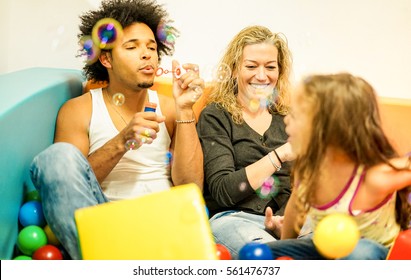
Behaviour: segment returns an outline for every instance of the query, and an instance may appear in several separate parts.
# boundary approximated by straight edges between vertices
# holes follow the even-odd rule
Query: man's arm
[[[190,183],[194,183],[198,185],[201,190],[203,190],[203,180],[204,176],[203,167],[203,154],[196,128],[195,114],[192,108],[195,102],[200,96],[204,88],[204,81],[199,77],[198,66],[191,64],[186,64],[182,66],[187,72],[178,78],[173,77],[173,95],[175,103],[175,109],[171,116],[174,128],[171,137],[172,138],[171,147],[173,154],[171,173],[173,184],[178,185]],[[173,61],[173,72],[179,67],[178,62]],[[176,123],[177,120],[182,122]]]
[[[172,176],[173,184],[178,185],[189,183],[194,183],[198,185],[201,190],[203,190],[203,180],[204,176],[203,167],[203,155],[201,146],[198,137],[196,129],[196,122],[192,123],[185,123],[177,124],[174,130],[174,134],[172,138],[171,148],[173,152]],[[193,113],[191,118],[195,117]]]
[[[92,109],[90,92],[88,93],[68,101],[63,105],[59,111],[57,119],[55,137],[54,142],[66,142],[72,144],[78,148],[84,156],[88,159],[93,170],[100,184],[118,162],[125,153],[124,142],[121,135],[117,136],[90,155],[88,155],[90,148],[89,136],[88,132]]]

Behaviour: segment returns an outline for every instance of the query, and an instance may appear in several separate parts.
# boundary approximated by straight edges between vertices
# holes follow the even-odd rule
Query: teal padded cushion
[[[84,76],[81,71],[70,69],[40,68],[31,68],[0,75],[0,169],[0,259],[12,259],[19,229],[18,218],[18,213],[23,201],[24,193],[34,188],[29,177],[29,166],[34,156],[52,144],[54,136],[56,116],[62,104],[69,99],[81,95],[83,91]]]

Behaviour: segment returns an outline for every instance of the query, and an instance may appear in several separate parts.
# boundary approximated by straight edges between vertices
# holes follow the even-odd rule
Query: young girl
[[[375,90],[363,79],[343,73],[332,75],[316,75],[306,78],[291,96],[291,112],[285,119],[286,129],[292,149],[297,157],[293,168],[294,188],[286,208],[282,233],[280,241],[269,243],[275,257],[287,256],[297,259],[326,259],[315,248],[311,235],[296,239],[302,222],[308,217],[311,221],[313,231],[322,218],[332,213],[344,213],[354,217],[362,236],[353,252],[343,259],[385,259],[390,248],[400,230],[410,228],[411,205],[407,199],[411,189],[411,156],[399,157],[382,130]]]

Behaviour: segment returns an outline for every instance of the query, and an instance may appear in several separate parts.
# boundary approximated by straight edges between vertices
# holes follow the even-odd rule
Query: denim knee
[[[73,145],[68,143],[61,142],[53,144],[37,155],[33,160],[30,167],[30,176],[35,187],[39,190],[43,186],[55,185],[56,181],[65,181],[70,175],[70,171],[77,168],[78,163],[86,160],[79,150]]]

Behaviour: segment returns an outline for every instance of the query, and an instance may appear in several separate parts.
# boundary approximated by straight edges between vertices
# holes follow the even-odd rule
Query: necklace
[[[107,97],[111,106],[120,117],[122,119],[126,126],[128,125],[128,124],[121,114],[120,113],[116,108],[112,101],[112,97],[111,99],[108,93],[108,90],[106,89],[104,90],[103,88],[103,90]]]

